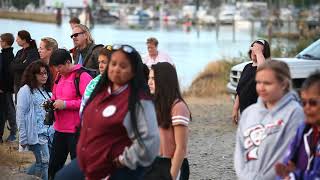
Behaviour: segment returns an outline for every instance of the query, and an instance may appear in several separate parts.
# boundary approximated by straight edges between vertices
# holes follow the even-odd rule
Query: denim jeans
[[[40,177],[44,180],[48,180],[48,172],[49,156],[49,152],[48,145],[47,143],[45,144],[41,144],[29,145],[28,147],[30,151],[32,151],[35,156],[36,162],[32,165],[31,165],[27,171],[27,174],[34,175]]]

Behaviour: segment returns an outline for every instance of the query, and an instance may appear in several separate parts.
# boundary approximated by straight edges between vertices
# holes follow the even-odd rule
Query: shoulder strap
[[[81,96],[79,85],[80,85],[80,77],[83,71],[84,73],[85,71],[82,66],[80,69],[76,70],[75,78],[74,79],[74,83],[76,91],[76,95],[79,96]]]
[[[39,88],[37,88],[37,89],[46,101],[46,99],[47,99]],[[49,98],[50,100],[51,97],[47,91],[45,89],[45,91]]]
[[[83,66],[86,62],[87,64],[87,62],[93,51],[96,47],[102,46],[103,48],[103,45],[101,44],[95,44],[93,45],[89,48],[87,53],[86,56],[85,58],[84,56],[83,62]]]

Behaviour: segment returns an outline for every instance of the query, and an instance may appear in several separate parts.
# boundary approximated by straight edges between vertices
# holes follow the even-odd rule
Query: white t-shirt
[[[152,65],[157,63],[160,62],[167,62],[173,65],[174,65],[174,64],[171,58],[165,53],[158,51],[158,54],[156,58],[154,59],[150,57],[148,53],[142,58],[144,64],[146,64],[150,69]]]

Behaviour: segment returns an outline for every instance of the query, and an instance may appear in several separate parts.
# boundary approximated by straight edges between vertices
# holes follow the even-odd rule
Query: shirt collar
[[[108,87],[108,93],[111,95],[118,95],[128,88],[128,84],[126,84],[116,90],[112,92],[111,91],[111,86]]]

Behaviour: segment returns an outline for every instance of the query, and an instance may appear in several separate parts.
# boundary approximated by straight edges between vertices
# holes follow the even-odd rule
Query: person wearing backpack
[[[81,24],[78,24],[73,27],[72,31],[72,35],[70,36],[74,43],[74,47],[71,52],[72,52],[74,61],[74,64],[80,64],[84,67],[91,69],[98,70],[99,67],[98,62],[99,51],[103,48],[103,44],[95,44],[91,34],[89,30],[86,26]]]
[[[76,156],[77,132],[80,125],[80,121],[79,112],[81,100],[83,94],[87,85],[92,79],[91,75],[85,71],[80,70],[82,69],[81,65],[76,65],[72,64],[72,60],[70,54],[67,50],[63,49],[58,49],[52,53],[49,64],[54,66],[58,73],[54,83],[52,94],[53,93],[51,100],[54,101],[53,105],[55,110],[55,119],[54,126],[55,132],[52,147],[53,145],[52,151],[50,155],[49,168],[49,179],[54,179],[55,173],[63,167],[69,153],[73,160]],[[78,86],[75,85],[75,80],[77,75],[79,75]],[[77,86],[79,88],[80,96],[77,92]],[[83,71],[80,74],[79,71]]]

